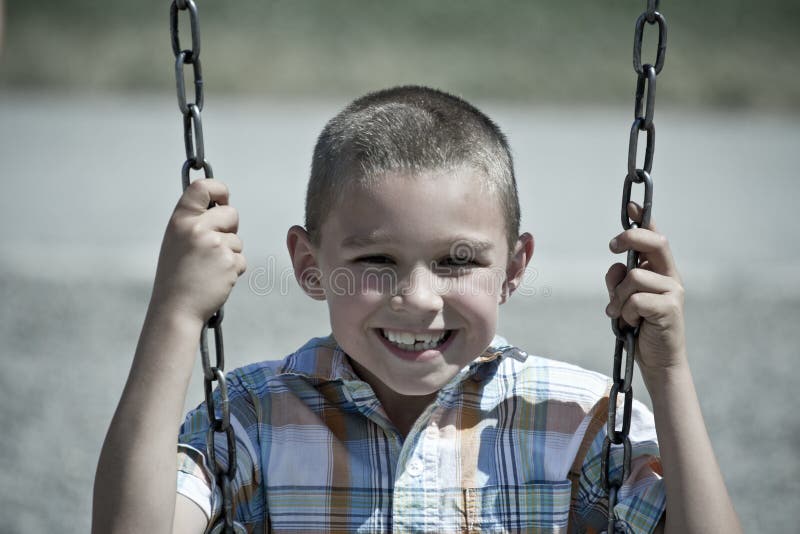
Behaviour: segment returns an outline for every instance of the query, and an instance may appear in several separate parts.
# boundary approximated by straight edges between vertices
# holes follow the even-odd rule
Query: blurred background
[[[645,1],[576,2],[444,0],[435,1],[199,0],[206,105],[203,114],[206,154],[239,211],[249,269],[230,296],[225,321],[227,367],[286,355],[310,337],[329,333],[326,307],[303,296],[292,277],[284,244],[286,228],[303,220],[304,192],[313,144],[324,123],[352,99],[368,91],[402,83],[428,84],[461,95],[493,117],[507,133],[515,154],[524,228],[536,235],[536,252],[522,289],[502,309],[500,333],[527,350],[610,374],[613,338],[603,311],[607,298],[602,277],[614,260],[606,244],[620,230],[619,213],[635,84],[631,61],[634,23]],[[163,229],[180,192],[180,168],[184,158],[181,116],[175,100],[167,1],[103,2],[96,0],[5,1],[0,56],[0,175],[5,203],[0,213],[0,394],[0,532],[85,532],[89,529],[94,471],[102,441],[125,380],[147,305]],[[669,29],[666,66],[657,80],[654,219],[669,238],[686,285],[687,334],[693,370],[708,426],[734,502],[748,532],[795,532],[800,498],[800,420],[795,409],[800,340],[800,231],[795,214],[800,188],[795,160],[800,144],[800,4],[786,0],[661,2]],[[186,408],[202,400],[202,386],[196,369]],[[644,57],[652,59],[656,32],[647,26]],[[182,16],[182,37],[187,44],[190,34]],[[647,402],[647,393],[639,381],[636,394]]]

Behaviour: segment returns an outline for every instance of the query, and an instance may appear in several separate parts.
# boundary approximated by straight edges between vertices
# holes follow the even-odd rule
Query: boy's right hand
[[[228,204],[228,187],[216,179],[198,179],[190,184],[179,200],[171,217],[162,242],[151,301],[151,305],[169,313],[176,313],[191,320],[203,323],[224,303],[238,278],[246,269],[246,261],[242,253],[242,241],[236,234],[238,227],[238,212]],[[213,201],[216,205],[209,207]]]

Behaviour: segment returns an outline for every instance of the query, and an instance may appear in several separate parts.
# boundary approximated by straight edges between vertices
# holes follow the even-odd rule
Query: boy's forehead
[[[413,198],[429,199],[434,196],[441,209],[462,202],[466,199],[476,202],[489,200],[496,206],[499,199],[496,188],[492,188],[489,179],[484,172],[465,165],[461,165],[451,168],[441,168],[414,170],[393,170],[365,175],[348,180],[337,195],[328,212],[329,215],[353,216],[361,207],[381,205],[403,205]],[[360,206],[355,199],[364,201]]]
[[[487,181],[485,175],[471,168],[439,169],[419,172],[397,171],[384,173],[371,179],[351,180],[328,211],[320,236],[325,245],[340,248],[353,249],[385,244],[398,245],[398,237],[402,235],[409,241],[411,236],[425,237],[425,244],[447,248],[456,243],[462,244],[475,252],[489,251],[497,246],[492,242],[500,235],[505,236],[505,221],[497,194],[489,194],[481,184]]]
[[[486,172],[466,163],[446,167],[410,169],[395,169],[366,172],[354,172],[350,179],[346,180],[342,188],[342,193],[362,192],[368,195],[378,192],[387,184],[391,184],[395,190],[411,189],[425,183],[447,181],[450,187],[456,187],[466,192],[488,193],[498,189],[493,184]]]

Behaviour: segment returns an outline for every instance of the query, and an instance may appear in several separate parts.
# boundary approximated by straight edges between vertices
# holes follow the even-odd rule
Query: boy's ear
[[[287,231],[287,247],[291,259],[296,280],[307,295],[316,300],[325,300],[325,295],[322,283],[322,274],[316,259],[316,251],[306,230],[302,226],[294,225]]]
[[[513,292],[519,287],[522,282],[526,268],[532,257],[535,243],[534,238],[530,233],[526,232],[519,236],[514,250],[510,256],[506,271],[506,280],[503,285],[500,298],[499,304],[505,303]]]

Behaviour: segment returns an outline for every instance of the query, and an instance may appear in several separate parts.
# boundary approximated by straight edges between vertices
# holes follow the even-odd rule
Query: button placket
[[[421,452],[423,460],[424,469],[423,484],[425,489],[424,494],[425,519],[426,527],[430,529],[437,529],[440,525],[440,518],[439,501],[442,489],[440,488],[439,471],[439,440],[440,434],[438,426],[436,422],[432,420],[423,435]]]
[[[466,488],[464,491],[464,505],[468,532],[476,532],[476,524],[475,520],[477,515],[475,489],[473,488]]]

